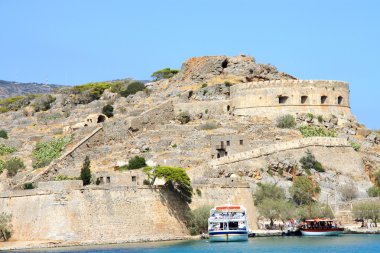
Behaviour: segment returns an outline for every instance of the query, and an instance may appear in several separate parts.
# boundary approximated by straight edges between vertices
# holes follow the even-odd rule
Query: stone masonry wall
[[[231,102],[235,115],[251,115],[271,118],[275,118],[282,114],[311,113],[318,115],[327,115],[332,114],[350,117],[352,116],[350,109],[349,98],[349,88],[347,83],[338,81],[296,80],[275,80],[271,81],[255,82],[235,85],[231,87]]]
[[[14,231],[13,240],[27,241],[36,240],[55,240],[69,242],[83,242],[106,243],[145,240],[166,240],[186,236],[188,232],[183,222],[183,215],[188,210],[188,206],[183,204],[176,196],[166,190],[157,188],[151,189],[146,187],[137,189],[128,188],[106,189],[88,189],[84,188],[70,191],[61,191],[53,188],[49,191],[27,190],[0,196],[0,210],[13,215],[13,227]]]

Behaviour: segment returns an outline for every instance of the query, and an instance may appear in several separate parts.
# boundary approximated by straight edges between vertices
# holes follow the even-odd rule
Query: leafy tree
[[[305,156],[300,159],[300,163],[302,164],[302,168],[306,171],[311,170],[309,169],[314,169],[319,172],[325,172],[325,170],[322,165],[321,163],[316,160],[314,155],[312,154],[310,150],[307,150],[306,152],[306,156]]]
[[[280,200],[284,200],[285,198],[284,190],[280,187],[279,188],[276,184],[266,183],[258,183],[258,188],[255,193],[255,205],[259,205],[266,199]]]
[[[178,70],[168,68],[164,68],[164,69],[154,72],[151,76],[154,80],[155,81],[161,80],[163,79],[167,79],[172,77],[178,73],[180,71]]]
[[[320,192],[320,190],[319,186],[315,186],[312,181],[308,178],[304,176],[298,176],[300,177],[296,177],[293,181],[293,185],[289,189],[292,196],[294,202],[299,205],[308,204],[312,202],[315,195]]]
[[[192,199],[193,190],[191,185],[191,181],[185,170],[186,169],[181,168],[165,166],[159,166],[154,168],[150,167],[145,168],[144,171],[148,176],[151,182],[151,185],[153,185],[156,178],[162,178],[166,181],[165,186],[172,191],[178,194],[181,199],[188,203],[191,203]]]
[[[296,124],[296,122],[294,116],[287,114],[288,115],[281,116],[278,118],[277,119],[277,127],[282,128],[293,128]]]
[[[284,222],[294,217],[294,207],[291,202],[286,201],[283,199],[277,199],[265,198],[258,206],[259,213],[264,217],[270,220],[270,226],[273,227],[274,221],[275,220],[280,220]]]
[[[12,215],[4,212],[3,211],[0,215],[0,239],[2,239],[5,241],[6,241],[11,237],[12,231],[12,225],[11,223],[12,219]]]
[[[195,209],[188,212],[186,216],[187,220],[187,226],[191,234],[191,235],[195,235],[205,233],[207,233],[208,229],[208,220],[212,207],[208,205],[204,205],[200,207]]]
[[[303,205],[298,208],[298,217],[303,220],[313,218],[334,218],[334,214],[332,210],[328,205],[319,203],[311,203],[307,205]]]
[[[17,174],[19,170],[25,169],[25,165],[21,159],[16,157],[14,157],[4,163],[4,169],[8,170],[7,171],[7,176],[9,177],[13,177]]]
[[[109,104],[105,105],[102,109],[102,113],[108,117],[109,118],[114,116],[114,107],[112,105]]]
[[[8,135],[6,131],[4,130],[0,130],[0,138],[7,139],[8,139]]]
[[[120,91],[120,93],[119,94],[124,97],[129,97],[127,96],[135,94],[139,91],[141,91],[145,89],[145,84],[141,82],[135,81],[129,84],[125,90]]]
[[[128,165],[128,169],[131,170],[142,168],[147,166],[146,163],[146,161],[144,157],[136,156],[134,156],[134,157],[130,159]]]
[[[90,160],[88,156],[86,156],[82,167],[80,177],[82,181],[83,179],[83,185],[89,185],[91,181],[91,175],[90,164]]]
[[[377,221],[380,217],[380,202],[376,201],[367,201],[365,202],[359,203],[354,205],[353,208],[353,212],[356,218],[366,220],[370,219],[374,222],[376,227],[377,227]]]

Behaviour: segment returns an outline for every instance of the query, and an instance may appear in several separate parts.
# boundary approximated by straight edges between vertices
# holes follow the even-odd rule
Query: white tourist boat
[[[240,205],[224,205],[222,206],[217,206],[210,210],[210,216],[208,220],[208,230],[209,238],[211,242],[216,242],[239,241],[248,241],[248,226],[246,210],[247,209]]]
[[[334,236],[342,234],[344,230],[344,228],[338,227],[334,221],[333,220],[324,218],[325,219],[312,219],[306,220],[304,225],[300,228],[302,235],[307,236]]]

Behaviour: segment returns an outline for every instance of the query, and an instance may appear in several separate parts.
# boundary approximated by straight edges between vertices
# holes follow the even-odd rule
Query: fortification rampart
[[[339,81],[307,80],[275,80],[271,81],[254,82],[236,85],[231,88],[231,104],[235,115],[249,115],[273,118],[283,114],[312,113],[316,115],[325,115],[332,114],[350,117],[351,113],[349,99],[349,88],[348,83]]]
[[[318,137],[312,137],[308,138],[305,138],[292,141],[284,142],[266,146],[259,148],[253,149],[249,151],[239,153],[228,156],[213,160],[210,163],[211,166],[215,167],[234,163],[255,158],[272,154],[283,151],[296,149],[305,148],[313,146],[332,147],[351,147],[347,140],[340,138]]]

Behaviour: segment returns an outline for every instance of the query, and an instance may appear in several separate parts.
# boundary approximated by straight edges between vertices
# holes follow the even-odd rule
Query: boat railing
[[[218,215],[214,215],[210,217],[210,219],[217,220],[226,220],[237,219],[242,220],[246,219],[246,216],[241,214],[229,215],[222,215],[216,214]]]

